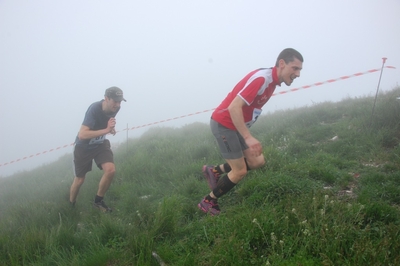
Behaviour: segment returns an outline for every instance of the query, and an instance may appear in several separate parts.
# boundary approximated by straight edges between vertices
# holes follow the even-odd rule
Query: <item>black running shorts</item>
[[[113,157],[113,153],[110,147],[110,143],[107,138],[104,142],[97,147],[93,149],[87,149],[83,146],[79,145],[75,145],[74,150],[74,171],[76,177],[85,177],[86,173],[92,170],[92,161],[94,160],[99,169],[102,169],[101,164],[108,162],[114,163]]]

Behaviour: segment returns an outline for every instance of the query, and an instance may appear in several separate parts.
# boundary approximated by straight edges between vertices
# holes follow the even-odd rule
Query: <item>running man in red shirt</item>
[[[204,165],[202,171],[207,181],[211,191],[198,205],[199,209],[206,213],[213,215],[218,215],[220,211],[217,200],[233,188],[247,173],[247,171],[262,167],[265,163],[265,159],[262,152],[262,146],[260,142],[250,134],[249,129],[261,114],[262,108],[271,97],[277,85],[280,86],[283,81],[289,87],[295,78],[299,77],[302,69],[303,57],[299,52],[291,48],[287,48],[282,51],[277,58],[275,66],[271,68],[263,68],[252,71],[241,80],[214,111],[212,114],[210,124],[211,130],[216,139],[222,156],[227,162],[218,166]]]

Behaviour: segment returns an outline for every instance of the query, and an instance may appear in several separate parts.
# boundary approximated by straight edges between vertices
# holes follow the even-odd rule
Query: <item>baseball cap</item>
[[[105,90],[105,96],[106,96],[118,102],[123,101],[127,102],[126,101],[126,100],[123,96],[123,91],[119,88],[114,86],[109,88]]]

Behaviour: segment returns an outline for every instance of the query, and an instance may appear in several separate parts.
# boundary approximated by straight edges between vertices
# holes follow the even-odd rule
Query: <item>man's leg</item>
[[[218,182],[221,175],[222,174],[229,172],[231,169],[228,163],[224,163],[226,164],[216,165],[203,165],[202,171],[205,178],[211,190],[213,190],[216,186]]]
[[[202,171],[206,179],[208,184],[212,191],[215,188],[222,174],[231,172],[231,167],[227,161],[226,163],[214,166],[215,165],[204,165]],[[244,159],[246,164],[246,167],[247,171],[261,167],[264,163],[263,157],[257,157],[255,161],[250,163],[252,163],[252,167],[250,167],[248,163],[246,158]]]
[[[114,163],[110,162],[106,162],[106,163],[101,164],[101,166],[103,170],[103,175],[99,183],[99,186],[98,191],[94,200],[94,202],[93,206],[99,209],[104,212],[112,212],[112,209],[107,206],[103,200],[105,194],[109,188],[113,179],[115,172],[115,167]]]
[[[220,168],[219,172],[223,172],[221,168],[223,168],[228,173],[218,178],[217,182],[210,177],[215,177],[215,171],[208,171],[209,167],[206,167],[207,175],[205,175],[212,190],[197,206],[204,212],[208,212],[214,215],[218,215],[220,211],[217,201],[217,199],[229,192],[247,173],[247,170],[259,168],[265,164],[265,160],[263,155],[255,156],[250,151],[243,137],[236,131],[226,128],[215,121],[211,120],[210,125],[212,132],[215,137],[222,155],[228,164],[220,165],[211,170],[217,170],[218,167]]]
[[[97,196],[104,197],[105,194],[109,188],[113,179],[115,172],[115,164],[111,162],[106,162],[108,163],[104,163],[101,165],[103,170],[103,175],[100,181],[99,186],[97,193]]]
[[[250,169],[256,169],[262,167],[265,163],[264,157],[265,156],[261,155],[257,157],[251,156],[247,148],[244,152],[244,154],[249,156],[248,159],[244,157],[237,159],[226,159],[226,160],[232,170],[225,177],[221,177],[220,180],[225,182],[218,182],[216,188],[208,195],[215,199],[216,199],[227,193],[231,189],[244,178],[244,177]]]
[[[236,159],[226,159],[227,162],[231,168],[231,171],[227,174],[221,177],[218,182],[216,188],[212,191],[210,192],[209,196],[214,199],[216,199],[227,193],[230,190],[246,175],[247,171],[247,167],[243,156],[242,158]]]
[[[233,153],[233,157],[229,158],[239,158],[243,156],[241,144],[236,132],[225,127],[220,124],[214,120],[210,118],[210,127],[213,134],[216,140],[220,150],[223,155],[229,153]],[[205,178],[211,190],[214,190],[216,187],[222,174],[231,172],[231,168],[228,162],[218,165],[204,165],[202,171]],[[231,148],[230,145],[234,145]],[[228,155],[232,157],[232,154]]]
[[[73,157],[74,174],[75,176],[72,184],[70,188],[70,203],[74,205],[76,201],[80,188],[84,182],[87,172],[91,171],[92,167],[92,158],[90,153],[82,147],[75,144],[73,153],[74,159]]]
[[[228,164],[222,166],[228,174],[219,177],[217,182],[208,182],[210,187],[213,190],[197,205],[201,210],[212,215],[218,215],[220,211],[218,204],[217,199],[232,189],[243,177],[247,173],[246,164],[243,151],[247,148],[246,144],[242,137],[235,131],[225,127],[211,119],[210,124],[211,130],[216,140],[222,155]],[[207,176],[211,177],[216,176],[209,172]],[[213,180],[210,178],[207,180]],[[221,166],[216,166],[220,168]]]
[[[70,188],[70,203],[75,204],[77,196],[79,192],[80,188],[84,182],[85,180],[85,176],[83,177],[74,177],[73,183],[72,184]]]
[[[104,203],[103,199],[110,186],[114,176],[115,172],[115,165],[113,159],[113,154],[110,148],[110,142],[106,139],[99,148],[99,152],[94,159],[98,167],[103,170],[103,175],[100,181],[97,193],[94,200],[94,207],[98,208],[104,212],[110,212],[113,210]]]

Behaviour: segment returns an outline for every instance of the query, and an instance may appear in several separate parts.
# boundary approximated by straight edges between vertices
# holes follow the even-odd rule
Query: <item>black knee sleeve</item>
[[[219,179],[217,186],[213,191],[213,194],[218,198],[222,196],[231,190],[236,184],[231,181],[226,174]]]

